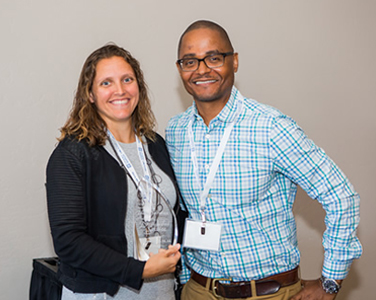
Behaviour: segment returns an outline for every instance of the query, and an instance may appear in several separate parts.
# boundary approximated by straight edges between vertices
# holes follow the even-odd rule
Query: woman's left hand
[[[180,244],[173,245],[175,246],[170,245],[167,250],[161,248],[157,254],[150,253],[150,257],[146,263],[144,269],[143,274],[143,278],[149,278],[158,276],[164,274],[168,273],[172,273],[176,270],[176,266],[181,256],[180,251]]]

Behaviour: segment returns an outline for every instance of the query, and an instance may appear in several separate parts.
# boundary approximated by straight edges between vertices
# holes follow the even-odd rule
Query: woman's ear
[[[92,92],[90,92],[89,97],[89,101],[92,103],[96,102],[94,100],[94,96]]]

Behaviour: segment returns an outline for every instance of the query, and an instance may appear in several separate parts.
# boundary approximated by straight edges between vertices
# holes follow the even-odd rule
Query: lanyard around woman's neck
[[[197,182],[201,189],[200,196],[200,208],[202,220],[204,222],[206,221],[205,216],[205,203],[212,185],[221,160],[227,143],[230,135],[236,122],[238,119],[243,107],[243,102],[238,100],[237,110],[233,120],[226,127],[218,149],[212,164],[204,186],[201,185],[197,157],[197,153],[194,140],[193,131],[193,124],[194,116],[190,119],[188,126],[188,131],[190,146],[191,153],[191,157]]]
[[[107,132],[110,142],[113,147],[113,149],[130,176],[136,187],[136,188],[140,189],[142,196],[145,201],[145,206],[144,210],[145,216],[145,220],[148,221],[151,219],[152,191],[151,175],[148,166],[144,150],[141,142],[139,138],[135,135],[137,147],[137,152],[142,166],[143,172],[143,179],[146,183],[146,191],[144,191],[144,187],[142,185],[138,175],[136,171],[128,157],[111,132],[108,129]]]

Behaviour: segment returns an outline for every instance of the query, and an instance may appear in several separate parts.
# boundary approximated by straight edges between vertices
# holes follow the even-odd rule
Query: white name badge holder
[[[201,220],[186,219],[183,241],[183,247],[203,250],[220,251],[220,240],[222,228],[221,224],[214,222],[207,222],[205,214],[205,204],[216,173],[230,135],[243,107],[243,103],[239,101],[237,111],[233,121],[225,128],[225,131],[216,154],[212,165],[210,168],[209,174],[200,194],[200,206]],[[188,126],[188,134],[190,143],[191,157],[194,169],[196,180],[199,185],[201,185],[198,169],[197,157],[192,128],[193,123],[193,119],[191,119]]]
[[[177,219],[170,202],[158,186],[151,182],[150,170],[148,168],[146,159],[142,144],[138,137],[135,136],[137,145],[138,153],[140,159],[144,174],[143,178],[140,180],[136,171],[131,162],[110,131],[107,131],[110,143],[119,161],[122,165],[122,167],[131,177],[134,183],[141,194],[145,204],[143,207],[143,217],[146,221],[150,221],[152,217],[152,204],[153,194],[158,194],[160,198],[164,201],[173,221],[173,229],[171,233],[165,233],[169,238],[163,238],[163,243],[160,235],[142,237],[138,231],[135,222],[134,231],[134,257],[142,261],[149,260],[149,253],[158,253],[158,250],[162,247],[167,248],[168,244],[174,245],[177,243],[178,231]]]
[[[153,189],[155,195],[159,194],[158,195],[168,209],[167,213],[169,217],[163,221],[160,219],[158,219],[158,235],[150,235],[147,237],[143,237],[139,235],[136,225],[135,224],[134,241],[134,257],[142,261],[147,261],[149,258],[149,254],[152,253],[157,254],[160,248],[167,249],[168,245],[174,245],[177,243],[178,235],[178,225],[176,216],[172,206],[171,206],[170,202],[165,195],[158,186],[153,183],[148,183],[149,188]],[[171,219],[173,224],[172,230],[168,229],[171,227]],[[143,178],[140,185],[145,185]]]

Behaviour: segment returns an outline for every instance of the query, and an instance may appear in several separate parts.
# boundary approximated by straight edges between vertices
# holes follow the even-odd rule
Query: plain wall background
[[[54,256],[48,225],[44,184],[46,163],[56,143],[56,139],[70,109],[80,70],[85,59],[93,51],[111,40],[129,50],[140,62],[149,86],[154,109],[159,125],[158,130],[162,135],[170,117],[185,110],[193,101],[183,88],[175,66],[177,41],[184,29],[196,19],[211,19],[225,27],[239,56],[240,68],[236,78],[236,85],[244,95],[276,107],[296,120],[310,138],[326,151],[348,176],[361,196],[361,223],[358,233],[364,247],[364,253],[361,259],[355,262],[337,300],[373,299],[375,259],[376,250],[374,233],[375,229],[376,123],[374,115],[376,88],[376,0],[284,0],[185,1],[171,0],[162,1],[94,0],[0,0],[0,97],[1,153],[0,160],[0,299],[27,300],[33,258]],[[299,191],[295,207],[302,260],[302,274],[304,278],[318,278],[322,260],[321,236],[324,229],[324,213],[317,201],[311,201],[304,192]]]

